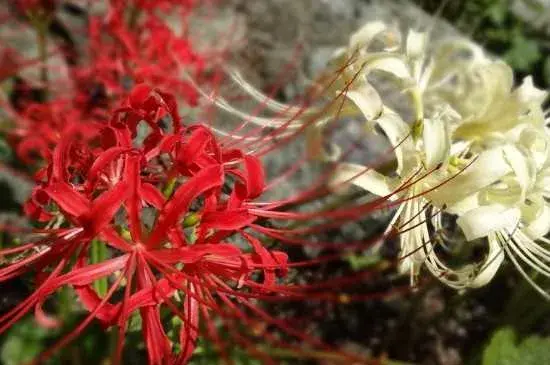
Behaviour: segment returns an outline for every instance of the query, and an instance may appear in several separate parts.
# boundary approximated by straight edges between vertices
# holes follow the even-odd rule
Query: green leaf
[[[45,341],[49,335],[48,330],[41,327],[35,322],[33,318],[27,318],[14,325],[6,334],[6,340],[4,341],[0,350],[0,362],[4,365],[18,365],[27,363],[31,361],[45,349]]]
[[[546,338],[542,338],[537,336],[532,336],[525,339],[519,344],[517,344],[517,337],[513,329],[509,327],[505,327],[498,330],[494,333],[487,347],[484,349],[482,365],[531,365],[550,364],[550,340]]]
[[[363,254],[352,254],[345,257],[348,263],[353,271],[357,271],[361,270],[377,265],[383,258],[378,254],[373,254],[365,253]]]
[[[506,5],[500,2],[498,2],[494,4],[487,8],[486,13],[488,17],[494,24],[498,25],[502,25],[506,19],[506,17],[509,11]]]
[[[547,338],[543,338],[536,336],[532,336],[523,341],[520,346],[520,358],[523,362],[522,363],[526,365],[537,364],[550,364],[550,340]]]
[[[517,364],[518,355],[518,351],[515,345],[516,340],[516,336],[512,328],[504,328],[495,332],[492,337],[489,344],[484,351],[482,365],[510,365]]]
[[[140,314],[136,311],[131,315],[128,326],[127,331],[130,332],[140,332],[142,329],[142,318]]]
[[[547,84],[550,84],[550,57],[547,57],[544,63],[543,69],[543,73],[544,79]]]
[[[523,71],[528,71],[533,64],[541,58],[539,47],[536,41],[527,39],[520,35],[515,35],[513,39],[511,47],[504,56],[505,60],[515,69]]]
[[[12,156],[12,152],[11,148],[4,139],[0,139],[0,160],[2,161],[6,161],[10,160]]]

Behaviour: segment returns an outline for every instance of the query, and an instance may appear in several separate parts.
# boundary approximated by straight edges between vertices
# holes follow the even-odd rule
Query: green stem
[[[71,291],[69,287],[64,287],[60,289],[58,301],[58,305],[60,316],[64,321],[68,321],[68,320],[72,314],[72,300]]]
[[[43,84],[42,91],[42,97],[45,102],[47,98],[48,82],[48,55],[47,51],[48,45],[48,40],[47,36],[49,25],[51,20],[49,16],[37,15],[33,15],[31,18],[31,23],[35,30],[37,38],[38,56],[41,63],[40,79]]]
[[[42,64],[41,73],[41,80],[44,84],[44,89],[47,89],[48,82],[47,67],[47,40],[46,33],[44,27],[37,28],[38,33],[38,37],[39,57]]]
[[[103,262],[107,257],[107,249],[106,245],[102,242],[96,239],[92,242],[90,250],[91,250],[91,258],[92,264],[97,263]],[[100,297],[102,297],[107,293],[108,287],[107,277],[103,277],[96,280],[93,284],[94,288]]]

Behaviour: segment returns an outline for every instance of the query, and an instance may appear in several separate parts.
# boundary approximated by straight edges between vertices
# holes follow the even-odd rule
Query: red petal
[[[102,278],[122,269],[127,265],[129,257],[128,253],[121,256],[101,262],[102,263],[84,265],[65,274],[60,276],[51,282],[51,284],[43,290],[56,288],[62,285],[71,285],[80,286],[87,285],[98,279]]]
[[[127,148],[119,147],[113,147],[108,149],[104,152],[99,155],[94,162],[90,168],[87,175],[88,180],[86,184],[92,185],[98,177],[102,170],[106,167],[123,153],[129,150]]]
[[[198,335],[199,325],[199,302],[193,297],[197,294],[192,283],[188,283],[188,290],[186,294],[184,305],[185,317],[185,321],[182,325],[180,332],[181,358],[181,363],[185,364],[191,357],[195,348]]]
[[[140,192],[143,199],[149,204],[158,209],[161,209],[164,204],[165,199],[163,195],[152,185],[147,183],[143,183],[140,188]]]
[[[61,322],[57,319],[45,313],[42,308],[42,301],[35,305],[35,318],[39,325],[45,328],[51,329],[55,328],[59,328],[61,326]]]
[[[204,257],[208,255],[213,255],[221,257],[232,257],[241,256],[241,251],[236,246],[229,244],[198,244],[191,246],[185,246],[175,249],[167,249],[157,250],[149,252],[149,255],[157,260],[170,265],[178,263],[190,264],[198,262]]]
[[[91,234],[96,234],[103,229],[104,226],[110,222],[120,207],[128,197],[130,193],[128,183],[121,181],[110,190],[102,194],[94,200],[91,210],[81,219],[86,223],[87,227],[86,228],[90,230]]]
[[[248,234],[243,233],[243,237],[249,241],[257,255],[260,257],[261,264],[272,268],[263,268],[264,276],[264,284],[267,288],[271,287],[275,285],[275,270],[278,269],[281,263],[276,261],[277,257],[272,255],[262,244],[257,238]],[[286,260],[284,264],[286,265]]]
[[[252,223],[257,218],[244,209],[239,210],[218,211],[212,212],[207,212],[203,214],[200,224],[201,228],[210,228],[224,230],[238,230]]]
[[[148,355],[149,364],[154,365],[161,365],[167,363],[167,362],[162,361],[171,356],[170,343],[165,333],[161,322],[159,309],[155,306],[141,308],[141,316],[143,320],[143,326],[142,330]]]
[[[86,213],[90,208],[90,201],[85,197],[76,191],[68,184],[64,182],[55,183],[45,188],[44,190],[49,196],[64,212],[73,217],[78,217]]]
[[[211,166],[201,171],[187,181],[177,189],[173,196],[166,204],[159,216],[158,222],[154,228],[146,245],[155,246],[161,242],[167,231],[170,227],[178,223],[180,217],[186,213],[191,202],[201,194],[214,187],[223,185],[223,171],[221,166]]]
[[[83,286],[75,286],[74,289],[77,295],[85,309],[89,312],[93,312],[102,301],[102,298],[100,298],[95,290],[89,285],[85,285]],[[102,322],[103,326],[108,327],[116,322],[119,310],[120,304],[113,305],[113,304],[106,302],[95,314],[96,318]]]
[[[141,209],[141,199],[139,195],[140,177],[140,156],[128,156],[126,160],[125,176],[124,177],[128,185],[129,196],[126,202],[126,208],[128,216],[128,220],[131,236],[135,242],[141,242],[141,221],[140,217]]]
[[[205,128],[201,127],[194,130],[184,146],[179,150],[177,159],[179,163],[183,164],[184,166],[188,166],[195,162],[200,155],[203,154],[207,146],[212,139],[212,135]]]
[[[150,95],[152,88],[149,86],[145,84],[141,84],[137,85],[133,88],[129,97],[129,102],[132,108],[139,109],[140,109],[143,104],[147,99]]]
[[[246,155],[244,158],[247,173],[246,182],[248,194],[247,198],[252,199],[256,198],[262,194],[265,187],[265,180],[264,171],[261,163],[259,159],[254,156]]]

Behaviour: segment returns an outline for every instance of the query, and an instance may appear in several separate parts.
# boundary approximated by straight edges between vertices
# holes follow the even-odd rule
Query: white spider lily
[[[541,105],[548,94],[534,87],[531,78],[526,78],[520,87],[514,90],[512,69],[503,62],[491,60],[476,46],[466,42],[456,42],[445,46],[427,63],[425,55],[425,39],[420,33],[409,32],[405,49],[398,55],[390,52],[369,54],[356,45],[362,40],[373,41],[372,33],[385,31],[381,26],[369,25],[353,38],[349,50],[358,54],[363,73],[374,69],[389,72],[402,81],[403,91],[411,92],[416,121],[411,127],[384,105],[380,118],[373,120],[368,104],[373,93],[371,89],[361,97],[362,90],[358,88],[349,97],[365,115],[370,125],[378,125],[388,138],[395,151],[397,166],[394,176],[387,176],[361,165],[341,164],[335,174],[333,184],[349,182],[376,195],[389,197],[395,201],[402,201],[390,224],[402,231],[400,237],[402,262],[400,268],[411,272],[412,279],[424,264],[437,277],[450,286],[459,289],[482,286],[489,282],[498,270],[506,254],[518,269],[541,293],[550,298],[526,273],[526,266],[550,278],[550,251],[544,246],[550,243],[545,237],[550,232],[550,206],[545,199],[550,197],[546,183],[550,183],[549,141]],[[446,213],[458,215],[457,222],[467,241],[483,239],[488,243],[484,260],[455,269],[448,267],[437,255],[434,248],[438,243],[437,232],[443,229],[442,216]],[[464,49],[470,52],[469,57],[454,63],[448,57]]]
[[[503,258],[503,253],[495,240],[489,241],[490,251],[483,262],[466,265],[460,268],[450,268],[437,254],[435,248],[437,244],[437,233],[442,230],[441,220],[442,214],[442,205],[436,205],[430,198],[429,190],[451,174],[445,166],[449,159],[450,147],[448,130],[440,120],[424,120],[422,138],[413,140],[411,127],[396,114],[387,108],[384,112],[375,122],[388,138],[394,149],[397,163],[395,177],[390,177],[361,165],[348,163],[340,164],[331,183],[335,188],[341,184],[350,183],[376,195],[389,197],[390,201],[401,202],[388,227],[395,227],[400,233],[401,260],[399,269],[403,272],[409,272],[412,282],[424,264],[432,274],[451,287],[458,289],[481,286],[488,282],[494,274],[494,262],[500,264]],[[436,191],[452,194],[452,190],[448,190],[443,183]]]
[[[547,247],[550,242],[546,237],[550,232],[550,205],[547,201],[550,197],[550,192],[548,187],[550,140],[548,135],[544,129],[531,127],[522,132],[517,143],[498,147],[483,152],[467,171],[449,183],[449,187],[463,193],[450,196],[436,190],[430,196],[437,201],[447,201],[451,205],[448,209],[460,215],[457,221],[468,241],[484,237],[488,239],[490,244],[503,250],[518,270],[541,294],[550,300],[550,295],[529,276],[526,267],[546,277],[550,277],[550,251]],[[490,263],[490,272],[496,272],[502,260],[495,260]]]

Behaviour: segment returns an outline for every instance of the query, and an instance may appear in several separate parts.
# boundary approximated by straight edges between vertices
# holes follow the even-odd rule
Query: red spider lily
[[[204,69],[206,62],[195,50],[185,34],[178,35],[153,12],[149,1],[139,1],[132,6],[126,1],[111,1],[108,13],[104,19],[97,17],[91,18],[88,33],[90,44],[90,62],[87,66],[78,68],[75,72],[76,78],[86,85],[85,80],[93,79],[95,83],[100,82],[105,88],[107,94],[116,100],[124,99],[128,92],[128,85],[146,82],[171,91],[180,98],[192,105],[196,104],[198,96],[197,92],[184,77],[183,73],[188,73],[194,76],[200,75]],[[183,10],[181,23],[184,23],[190,8],[195,2],[167,1],[162,3],[156,2],[154,6],[169,7]],[[128,9],[133,9],[131,16],[127,16]]]
[[[142,330],[150,364],[183,364],[190,360],[200,331],[216,344],[223,358],[230,361],[212,317],[216,315],[224,319],[223,326],[231,332],[237,342],[266,363],[274,362],[255,347],[251,340],[241,334],[243,325],[253,329],[260,324],[278,327],[291,336],[314,346],[324,346],[321,342],[297,329],[285,321],[274,318],[255,304],[256,299],[280,301],[307,298],[339,302],[341,294],[320,292],[316,290],[355,283],[360,277],[326,282],[322,285],[290,286],[281,283],[289,265],[302,267],[304,263],[288,264],[286,253],[266,248],[259,239],[258,232],[277,238],[284,238],[283,230],[263,228],[259,222],[259,216],[278,216],[268,207],[253,202],[266,190],[262,166],[257,157],[220,145],[208,127],[203,125],[182,126],[174,97],[140,84],[133,91],[125,104],[115,112],[109,123],[101,128],[98,145],[92,146],[80,143],[72,130],[67,130],[57,144],[33,194],[28,211],[49,223],[41,232],[45,238],[0,252],[5,257],[18,256],[0,271],[0,281],[6,281],[28,271],[36,272],[36,288],[33,294],[0,318],[0,333],[34,308],[37,320],[44,326],[55,326],[59,322],[42,311],[42,303],[61,287],[72,286],[89,314],[84,321],[38,359],[43,360],[75,337],[95,318],[106,327],[117,326],[119,334],[114,362],[120,362],[128,320],[136,313],[142,318]],[[167,308],[180,322],[179,351],[174,351],[174,339],[169,337],[160,313]],[[360,215],[355,210],[337,211],[291,215],[295,218],[309,219],[321,215],[338,219]],[[99,262],[92,262],[90,253],[92,244],[106,246],[110,256]],[[264,333],[265,341],[281,346],[290,346],[271,334]],[[107,291],[99,292],[93,284],[107,278],[110,285]],[[325,260],[321,258],[304,265],[312,265]],[[284,241],[292,244],[292,237]]]
[[[80,140],[80,145],[90,145],[92,140],[99,137],[99,123],[92,120],[86,119],[85,115],[75,108],[69,102],[58,100],[46,104],[30,103],[24,106],[22,111],[16,117],[17,123],[13,129],[9,130],[9,139],[15,147],[18,157],[26,163],[30,163],[37,158],[41,160],[49,160],[51,157],[51,152],[60,141],[62,137],[69,133]],[[72,153],[75,154],[79,153],[75,144]]]
[[[186,35],[176,35],[152,10],[150,2],[138,2],[131,6],[125,1],[112,1],[105,19],[98,17],[90,17],[88,33],[91,59],[88,66],[81,65],[71,68],[69,83],[77,86],[76,90],[70,90],[62,99],[57,95],[48,95],[49,102],[42,105],[36,103],[31,89],[27,90],[17,89],[18,99],[15,106],[17,113],[6,103],[2,106],[11,114],[13,127],[7,132],[20,158],[25,162],[29,162],[32,155],[41,159],[46,159],[62,134],[61,130],[73,124],[81,124],[79,128],[88,129],[88,124],[93,125],[104,120],[110,109],[127,96],[129,85],[146,81],[170,90],[189,104],[196,104],[198,96],[196,89],[183,79],[182,72],[189,72],[198,78],[205,66],[205,60],[195,53]],[[0,73],[12,76],[24,67],[39,62],[14,59],[9,52],[5,52]],[[162,6],[183,10],[182,23],[194,2],[167,2]],[[128,9],[135,5],[135,11],[143,11],[134,24],[126,15]],[[25,2],[29,7],[38,2]],[[41,93],[42,100],[48,91]]]

